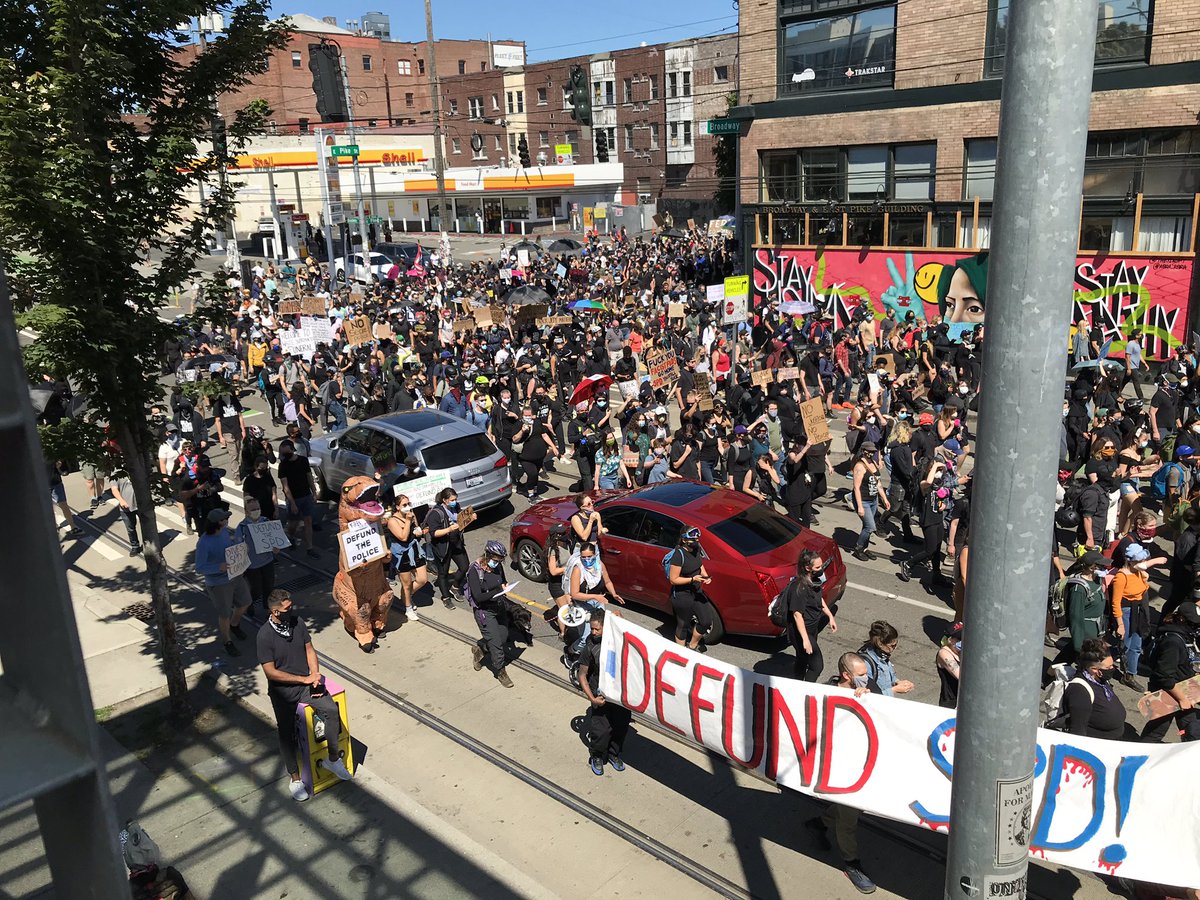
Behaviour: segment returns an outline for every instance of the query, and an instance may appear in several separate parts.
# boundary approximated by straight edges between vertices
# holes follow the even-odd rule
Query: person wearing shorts
[[[58,526],[60,529],[67,526],[69,535],[73,537],[81,536],[84,532],[74,522],[74,515],[67,502],[65,487],[58,462],[47,463],[47,470],[50,488],[50,501],[59,509],[65,520]]]
[[[100,504],[106,502],[108,498],[104,490],[104,481],[108,474],[94,464],[83,462],[79,468],[85,480],[89,495],[91,510],[96,510]]]
[[[227,573],[226,550],[240,541],[227,526],[231,513],[219,507],[210,511],[206,517],[204,532],[198,539],[195,555],[197,573],[204,577],[206,591],[216,611],[219,631],[226,653],[232,657],[240,656],[240,652],[232,639],[247,640],[247,635],[240,627],[240,620],[252,603],[250,590],[243,573],[231,578]]]
[[[711,579],[703,566],[699,542],[700,530],[694,527],[687,529],[682,533],[679,544],[668,560],[668,578],[671,588],[671,603],[676,619],[675,642],[693,650],[697,649],[704,635],[710,631],[713,623],[711,603],[701,586],[710,583]]]

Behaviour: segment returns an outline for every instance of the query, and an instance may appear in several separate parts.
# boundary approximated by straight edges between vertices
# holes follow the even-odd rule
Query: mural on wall
[[[892,308],[901,322],[912,312],[914,318],[929,321],[942,317],[954,338],[984,322],[987,298],[988,252],[966,255],[959,251],[887,251],[780,249],[765,248],[754,250],[752,288],[755,306],[778,300],[785,312],[801,314],[816,310],[842,328],[861,304],[868,304],[878,319]],[[1162,359],[1185,340],[1188,298],[1194,260],[1097,254],[1077,257],[1070,321],[1080,326],[1100,325],[1105,340],[1113,340],[1112,352],[1118,356],[1130,331],[1141,331],[1147,356]]]

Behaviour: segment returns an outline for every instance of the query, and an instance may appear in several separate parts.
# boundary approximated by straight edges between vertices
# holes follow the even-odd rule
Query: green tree
[[[714,196],[715,211],[719,215],[733,213],[736,203],[736,193],[738,189],[738,174],[736,170],[736,146],[738,138],[737,134],[725,134],[718,137],[714,149],[714,164],[717,184]],[[732,109],[736,104],[736,94],[730,93],[727,98],[727,108]]]
[[[160,397],[158,354],[172,327],[157,316],[157,308],[171,289],[196,276],[195,260],[203,248],[204,230],[231,217],[235,185],[215,177],[249,137],[262,128],[268,110],[262,101],[252,101],[228,117],[228,145],[219,154],[199,147],[212,133],[214,98],[231,94],[265,71],[271,51],[286,45],[286,20],[271,22],[267,0],[241,0],[230,6],[214,7],[186,0],[34,0],[31,4],[8,4],[0,21],[0,257],[9,272],[21,326],[37,331],[38,338],[26,348],[25,365],[30,374],[53,372],[87,394],[89,422],[103,425],[119,447],[136,496],[160,651],[174,713],[182,719],[191,715],[155,518],[152,485],[157,478],[147,407]],[[43,436],[47,451],[62,452],[67,442],[75,457],[96,458],[105,429],[75,426],[72,431]],[[209,11],[224,13],[227,29],[200,52],[186,46],[178,27]],[[201,210],[189,205],[188,194],[196,195],[199,181],[208,187],[206,202]]]

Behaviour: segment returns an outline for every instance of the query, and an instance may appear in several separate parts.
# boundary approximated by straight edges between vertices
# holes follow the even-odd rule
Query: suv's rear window
[[[782,547],[801,534],[801,526],[790,519],[761,506],[752,506],[735,516],[708,528],[712,533],[723,541],[739,555],[750,557]]]
[[[497,449],[484,434],[471,434],[422,448],[422,453],[427,470],[445,470],[479,461],[495,453]]]

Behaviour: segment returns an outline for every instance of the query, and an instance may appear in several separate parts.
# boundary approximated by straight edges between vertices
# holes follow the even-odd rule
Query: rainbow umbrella
[[[580,299],[572,302],[568,304],[568,309],[573,310],[587,309],[594,310],[603,310],[606,308],[603,302],[593,299]]]

